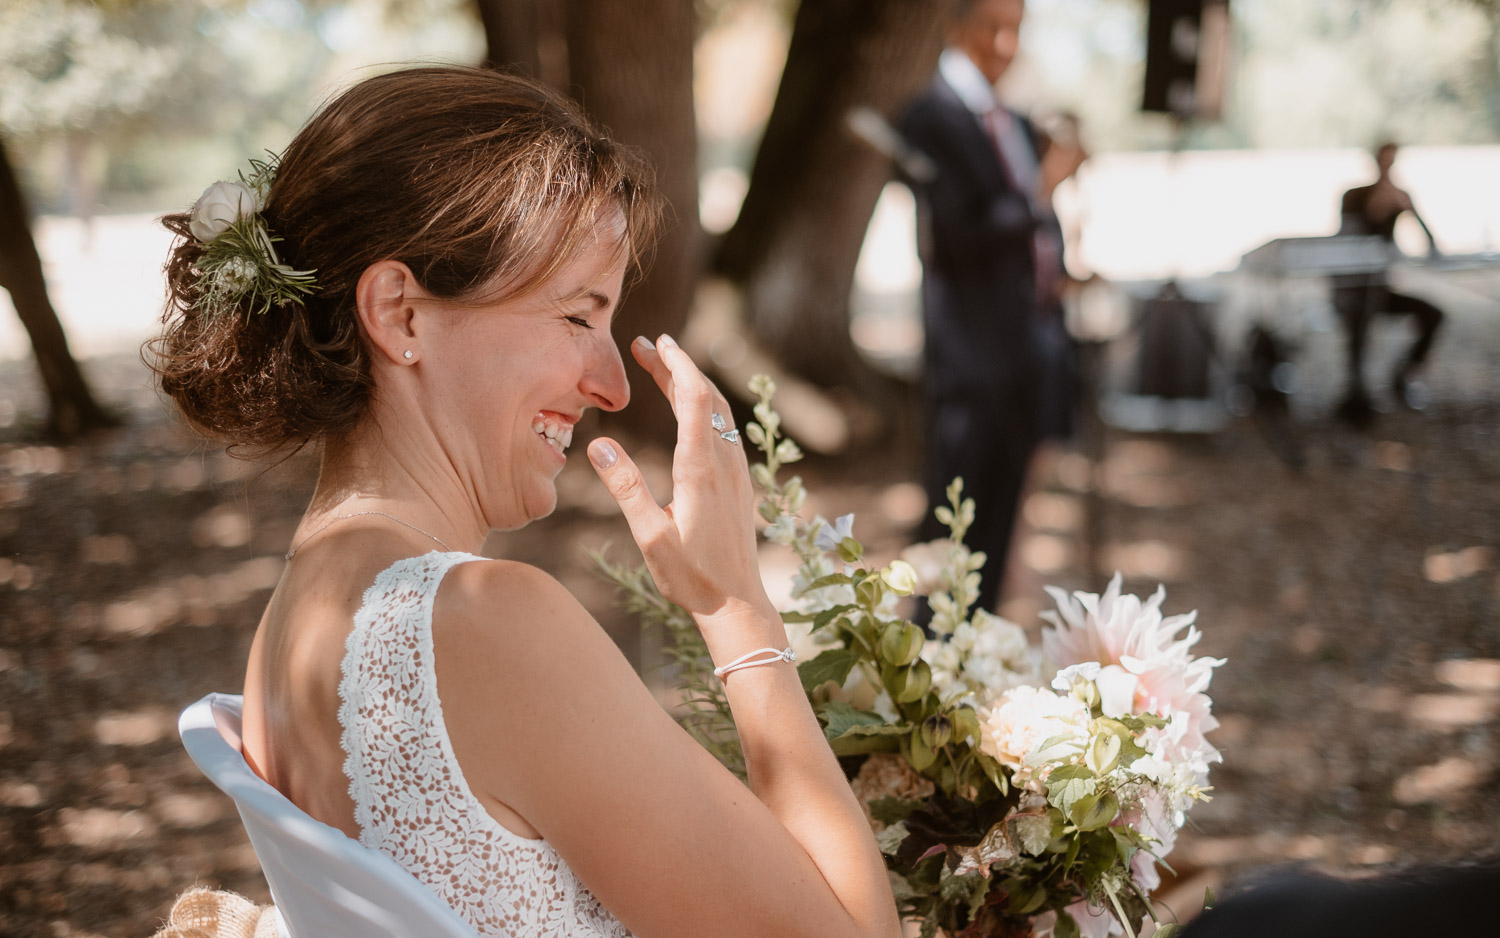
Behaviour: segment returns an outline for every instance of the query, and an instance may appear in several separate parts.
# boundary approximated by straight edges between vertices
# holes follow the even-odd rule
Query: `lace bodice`
[[[342,743],[361,844],[387,853],[455,909],[480,935],[520,938],[629,938],[626,929],[590,894],[548,842],[521,837],[498,823],[475,797],[462,775],[446,729],[435,681],[432,632],[432,603],[444,574],[459,563],[482,559],[468,553],[436,553],[400,560],[379,574],[364,596],[346,645],[339,690]]]

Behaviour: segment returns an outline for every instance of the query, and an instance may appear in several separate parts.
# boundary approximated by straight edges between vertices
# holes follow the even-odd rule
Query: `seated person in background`
[[[1367,425],[1375,415],[1363,376],[1364,353],[1371,321],[1376,314],[1412,315],[1420,332],[1391,379],[1391,390],[1398,404],[1412,406],[1408,393],[1411,374],[1424,362],[1444,317],[1440,310],[1427,301],[1390,290],[1384,270],[1373,274],[1346,275],[1334,277],[1334,304],[1347,330],[1349,381],[1347,393],[1338,411],[1340,417],[1357,425]],[[1385,142],[1373,152],[1379,175],[1373,184],[1350,189],[1342,196],[1340,234],[1380,236],[1393,246],[1396,221],[1403,211],[1412,213],[1428,238],[1431,256],[1439,254],[1431,232],[1415,211],[1410,195],[1393,183],[1390,172],[1398,150],[1396,143]]]

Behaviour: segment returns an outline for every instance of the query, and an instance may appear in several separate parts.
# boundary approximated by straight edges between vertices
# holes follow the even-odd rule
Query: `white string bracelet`
[[[749,652],[726,665],[714,668],[714,675],[721,678],[728,673],[736,670],[781,662],[793,662],[797,661],[795,652],[789,647],[782,649],[777,649],[773,647],[766,647]]]

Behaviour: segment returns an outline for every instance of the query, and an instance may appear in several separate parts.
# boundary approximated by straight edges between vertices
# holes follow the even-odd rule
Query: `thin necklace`
[[[337,515],[297,543],[286,553],[285,558],[289,560],[310,540],[315,537],[336,522],[356,517],[374,515],[386,518],[424,535],[434,541],[446,551],[453,552],[451,548],[438,537],[402,519],[388,513],[376,510],[368,510]]]

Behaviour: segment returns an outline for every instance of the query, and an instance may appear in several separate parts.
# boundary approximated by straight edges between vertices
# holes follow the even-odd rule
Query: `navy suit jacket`
[[[1027,196],[1011,183],[989,134],[940,75],[908,107],[899,125],[905,139],[930,159],[938,171],[930,182],[912,182],[919,204],[919,245],[924,265],[923,297],[926,332],[925,356],[928,394],[938,399],[967,398],[1002,403],[1037,377],[1037,327],[1033,235],[1038,223]],[[1034,143],[1030,123],[1014,114]]]

